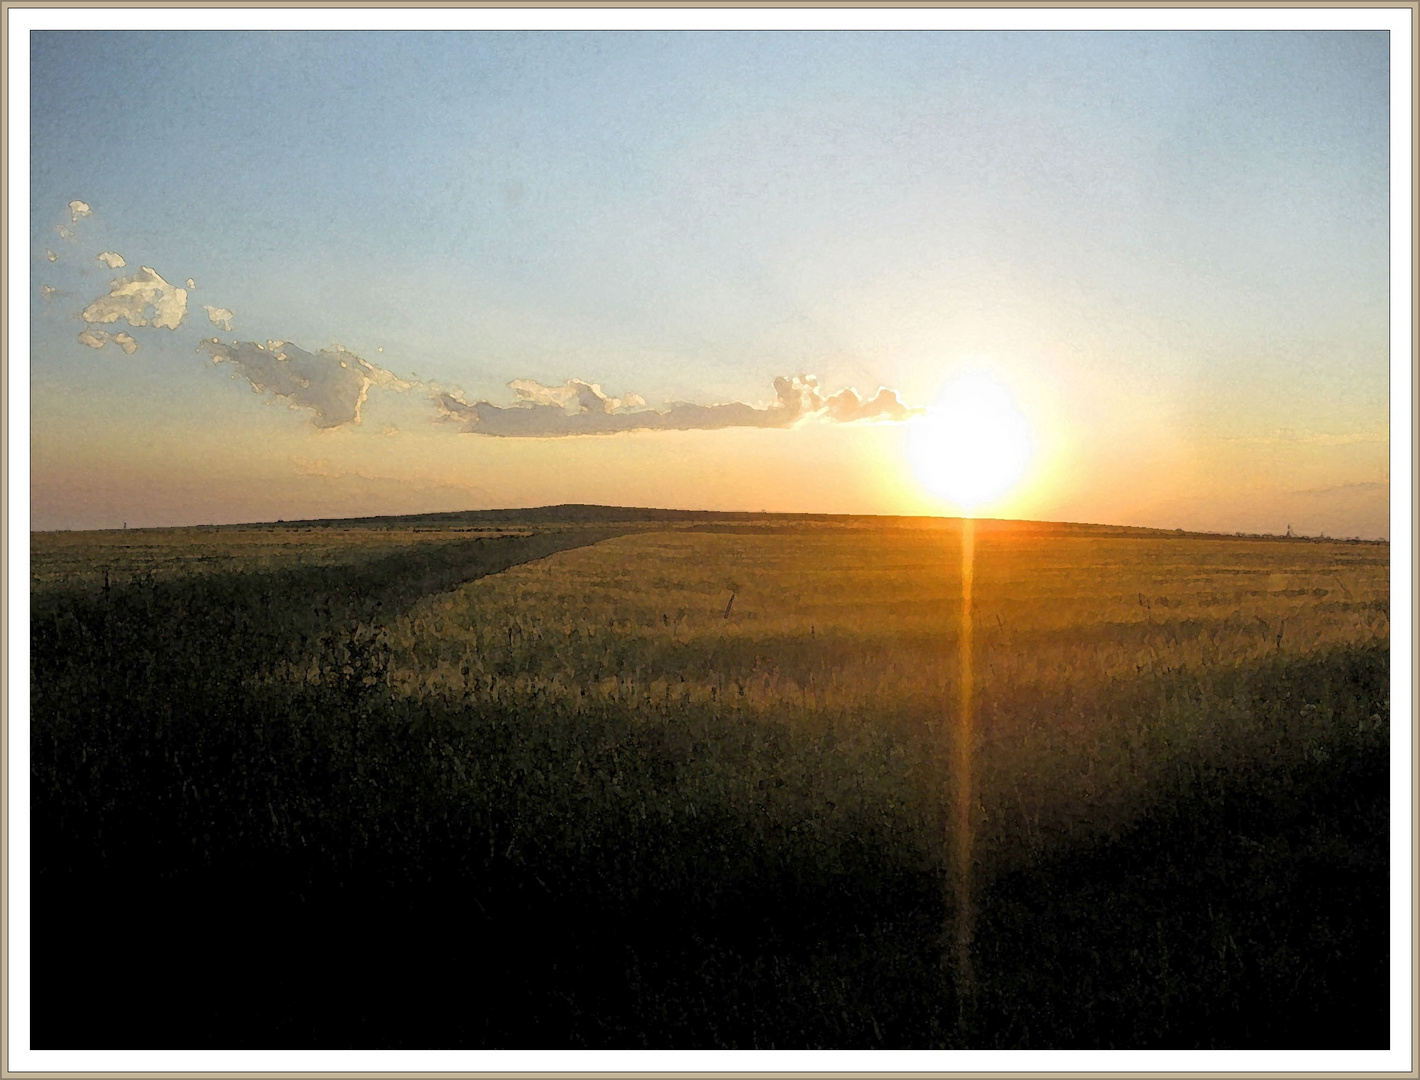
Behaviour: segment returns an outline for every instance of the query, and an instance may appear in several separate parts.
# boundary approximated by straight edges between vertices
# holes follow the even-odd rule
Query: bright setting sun
[[[910,434],[910,454],[915,472],[924,486],[969,512],[1006,494],[1021,478],[1032,455],[1033,445],[1028,424],[1005,388],[988,374],[973,372],[962,375],[946,386],[935,406],[913,424]]]

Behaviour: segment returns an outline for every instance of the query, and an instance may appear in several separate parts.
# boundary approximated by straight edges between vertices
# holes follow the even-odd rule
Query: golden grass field
[[[975,524],[972,626],[971,846],[961,847],[953,734],[961,717],[962,525],[942,520],[570,512],[507,517],[49,534],[32,536],[32,765],[40,1043],[346,1046],[1152,1046],[1373,1045],[1383,1037],[1387,962],[1389,545],[1194,535],[1122,528],[983,521]],[[106,974],[141,957],[174,987],[161,1010],[127,1011],[102,990]],[[971,954],[953,953],[953,851],[969,850],[976,936]],[[288,974],[270,985],[210,979],[251,957]],[[372,979],[406,987],[375,1009],[361,988]]]
[[[943,793],[942,755],[956,708],[961,567],[959,527],[936,527],[811,526],[722,532],[687,530],[625,535],[519,567],[424,600],[387,629],[394,656],[388,679],[405,694],[434,693],[475,701],[596,703],[607,699],[658,718],[693,704],[749,723],[773,721],[832,743],[839,782],[831,801],[846,808],[867,784],[911,806],[918,822],[932,821]],[[976,535],[974,602],[981,852],[992,860],[1030,857],[1053,835],[1121,826],[1147,804],[1162,773],[1232,756],[1302,756],[1335,723],[1335,702],[1305,702],[1280,725],[1230,697],[1238,674],[1259,664],[1344,646],[1388,641],[1389,547],[1372,544],[1066,533],[1000,525]]]
[[[126,580],[143,573],[162,579],[227,572],[252,572],[311,565],[333,565],[414,545],[477,536],[525,535],[528,529],[473,526],[447,528],[344,526],[316,529],[306,526],[277,524],[266,526],[213,526],[185,528],[107,530],[99,532],[46,532],[31,534],[31,580],[33,586],[99,584],[106,570],[115,579]]]

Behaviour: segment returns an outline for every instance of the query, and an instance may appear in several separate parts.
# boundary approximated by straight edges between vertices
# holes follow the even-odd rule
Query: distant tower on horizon
[[[1293,537],[1292,527],[1290,523],[1287,525],[1286,536],[1290,538]]]

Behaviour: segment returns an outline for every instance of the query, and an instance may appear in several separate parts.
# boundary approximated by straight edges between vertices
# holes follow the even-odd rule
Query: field
[[[33,1046],[558,1047],[1376,1047],[1388,1044],[1389,546],[1380,544],[1199,536],[1107,527],[977,522],[972,600],[971,976],[952,947],[958,930],[952,733],[960,717],[961,528],[952,521],[559,510],[215,529],[32,536]],[[123,991],[130,968],[144,968],[165,990],[138,1000]]]

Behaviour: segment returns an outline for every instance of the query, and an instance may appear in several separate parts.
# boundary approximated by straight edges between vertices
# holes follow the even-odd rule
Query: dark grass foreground
[[[612,707],[573,715],[553,701],[534,715],[392,696],[380,678],[387,657],[377,638],[361,628],[432,589],[596,536],[463,541],[426,553],[422,569],[403,562],[35,596],[32,630],[32,1043],[36,1048],[409,1047],[1381,1047],[1388,1042],[1388,735],[1363,719],[1387,711],[1388,654],[1373,647],[1276,662],[1247,675],[1257,708],[1287,709],[1327,688],[1355,705],[1305,761],[1192,770],[1146,819],[1103,842],[1060,845],[1035,865],[986,884],[979,899],[975,994],[962,1003],[944,961],[942,873],[932,846],[895,825],[889,806],[828,827],[810,807],[773,818],[729,790],[680,800],[685,763],[751,736],[701,715],[689,726]],[[806,750],[774,726],[753,735],[763,777]],[[264,677],[277,661],[313,656],[327,676],[304,683]]]
[[[1254,765],[1200,779],[1126,835],[1098,847],[1065,853],[1034,869],[996,881],[984,897],[978,966],[986,974],[974,1015],[975,1045],[983,1047],[1160,1048],[1377,1048],[1389,1044],[1389,759],[1383,740],[1356,733],[1317,747],[1317,760],[1284,771]],[[1355,676],[1383,676],[1384,656],[1348,657]]]

